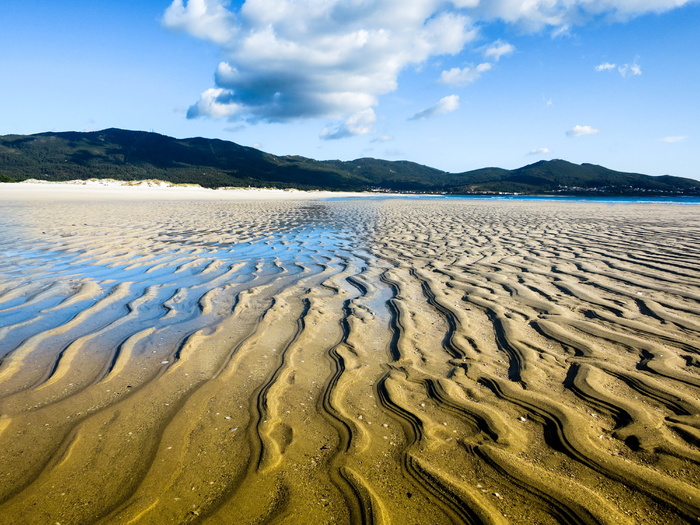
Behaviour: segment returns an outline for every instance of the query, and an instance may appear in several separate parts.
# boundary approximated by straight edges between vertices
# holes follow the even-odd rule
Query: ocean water
[[[372,197],[356,197],[364,199],[398,199],[421,200],[464,200],[487,201],[539,201],[554,202],[587,203],[632,204],[660,204],[693,205],[700,204],[700,196],[597,196],[536,196],[514,195],[435,195],[421,194],[387,195],[380,194]],[[354,199],[354,196],[325,199],[330,201]]]

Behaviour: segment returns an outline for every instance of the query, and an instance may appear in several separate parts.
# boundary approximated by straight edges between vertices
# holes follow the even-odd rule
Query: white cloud
[[[394,140],[394,137],[389,135],[382,135],[371,140],[372,143],[377,143],[386,142]]]
[[[446,85],[453,86],[464,86],[474,82],[485,72],[492,68],[492,64],[487,62],[479,64],[475,67],[455,68],[442,71],[439,82]]]
[[[605,62],[595,67],[595,70],[600,72],[601,71],[607,71],[615,69],[617,66],[613,63]]]
[[[578,137],[588,135],[594,135],[600,133],[600,130],[587,125],[576,125],[571,129],[566,132],[566,135],[570,137]]]
[[[367,134],[372,132],[372,126],[377,120],[376,115],[373,109],[369,108],[358,112],[349,117],[334,130],[324,129],[320,135],[323,140],[331,140],[345,138],[353,136]]]
[[[199,101],[188,109],[188,118],[210,117],[255,123],[261,121],[282,122],[306,118],[344,118],[377,107],[381,96],[397,89],[401,72],[411,67],[419,67],[441,56],[458,54],[477,37],[479,28],[496,21],[534,31],[548,28],[558,34],[590,20],[604,18],[619,20],[651,12],[661,12],[676,8],[691,0],[423,0],[243,0],[173,0],[162,16],[163,26],[216,44],[223,59],[216,72],[215,86],[204,91]],[[474,67],[456,68],[441,72],[440,80],[449,85],[465,85],[475,80],[502,57],[513,52],[514,46],[497,40],[484,50],[485,62]],[[635,62],[624,69],[624,75],[640,75],[642,69]]]
[[[482,74],[492,69],[494,63],[490,62],[484,62],[474,66],[470,66],[462,68],[456,67],[441,72],[439,83],[455,87],[460,87],[465,86],[474,82],[480,78]],[[498,39],[483,51],[484,57],[490,59],[494,62],[499,61],[501,57],[515,52],[515,47]]]
[[[427,109],[421,111],[412,116],[409,120],[423,120],[438,115],[446,114],[454,111],[458,109],[460,104],[459,101],[459,96],[455,95],[449,95],[439,100],[437,104]]]
[[[612,21],[623,21],[648,13],[659,13],[675,9],[693,1],[694,0],[491,0],[487,2],[482,2],[471,13],[480,19],[489,18],[498,18],[509,24],[517,25],[529,31],[537,31],[550,27],[554,35],[565,34],[571,27],[584,24],[592,20],[602,18]]]
[[[449,7],[439,0],[413,0],[408,4],[391,0],[360,1],[334,0],[246,0],[240,8],[227,7],[229,2],[217,0],[174,0],[163,16],[164,26],[219,43],[224,59],[215,75],[217,93],[206,91],[206,98],[191,107],[189,117],[224,117],[243,120],[281,122],[302,118],[337,117],[356,114],[377,106],[380,96],[397,89],[399,73],[410,66],[417,66],[436,56],[458,53],[477,36],[472,21],[454,5],[468,7],[475,4],[471,1],[460,1]]]
[[[172,29],[184,31],[196,37],[211,41],[217,44],[223,44],[231,39],[231,34],[235,31],[235,22],[233,14],[227,10],[219,0],[190,0],[185,7],[182,0],[174,0],[164,13],[163,18],[164,25]]]
[[[633,75],[633,76],[637,76],[642,75],[642,71],[640,66],[635,62],[631,64],[625,64],[617,68],[621,76],[625,77],[629,73]]]
[[[223,89],[219,88],[209,88],[201,94],[200,99],[195,105],[190,107],[187,113],[188,118],[192,118],[204,115],[210,116],[216,118],[222,118],[231,117],[240,111],[240,106],[233,101],[230,93]]]
[[[665,137],[661,139],[660,139],[662,142],[671,143],[685,142],[688,138],[687,136],[668,136],[670,137]]]
[[[595,67],[595,70],[599,72],[606,71],[611,71],[617,69],[621,76],[623,77],[627,76],[628,73],[634,76],[642,75],[642,71],[640,67],[635,60],[632,64],[623,64],[618,66],[617,64],[608,62],[603,63]]]
[[[498,40],[495,42],[484,51],[485,58],[490,59],[497,61],[503,56],[513,53],[515,51],[515,47],[508,43]]]
[[[550,149],[546,147],[542,147],[544,148],[539,148],[529,151],[528,155],[545,155],[551,153]]]

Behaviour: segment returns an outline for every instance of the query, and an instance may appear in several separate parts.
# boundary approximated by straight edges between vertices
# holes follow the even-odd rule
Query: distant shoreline
[[[207,188],[194,184],[178,184],[160,180],[121,181],[113,179],[74,180],[61,182],[31,179],[14,183],[0,183],[0,201],[49,200],[228,200],[236,201],[257,200],[319,200],[355,198],[368,199],[390,198],[395,199],[422,199],[529,200],[568,202],[650,204],[700,204],[700,197],[685,195],[655,195],[557,194],[494,194],[488,193],[459,195],[420,193],[357,192],[344,191],[229,187]]]

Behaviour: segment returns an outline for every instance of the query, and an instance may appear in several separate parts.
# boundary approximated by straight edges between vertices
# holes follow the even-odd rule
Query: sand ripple
[[[550,523],[697,523],[700,507],[700,210],[697,206],[455,201],[357,201],[325,202],[10,202],[0,209],[0,459],[0,522],[5,523]]]

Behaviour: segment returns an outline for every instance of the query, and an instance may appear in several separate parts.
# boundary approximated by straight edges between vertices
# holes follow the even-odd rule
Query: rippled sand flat
[[[650,524],[698,523],[700,503],[700,206],[620,205],[513,201],[429,201],[405,200],[295,201],[32,201],[17,199],[0,203],[0,518],[1,524],[324,523]]]

